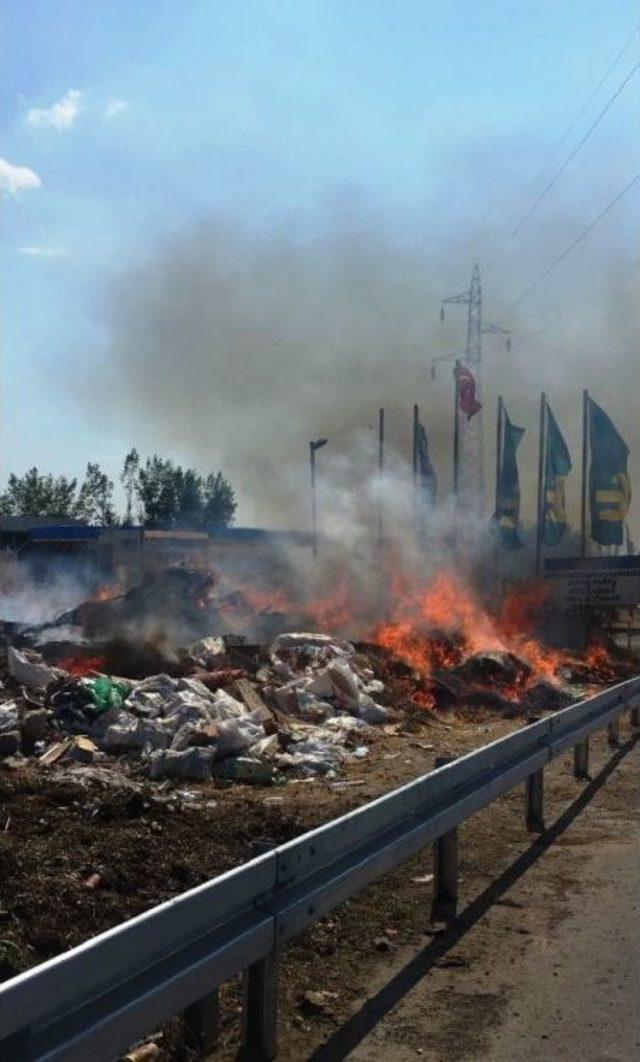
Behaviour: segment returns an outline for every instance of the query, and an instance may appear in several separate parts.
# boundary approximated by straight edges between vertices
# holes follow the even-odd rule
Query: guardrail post
[[[617,716],[609,722],[607,726],[607,739],[610,747],[617,747],[619,743],[619,717]]]
[[[458,832],[456,827],[436,839],[433,849],[434,881],[434,890],[432,906],[432,920],[453,921],[457,915],[458,896]],[[435,759],[435,769],[452,762],[456,758],[449,756],[440,756]]]
[[[195,1002],[186,1008],[182,1015],[185,1033],[185,1039],[188,1048],[202,1054],[210,1052],[215,1048],[217,1040],[219,1011],[218,992],[217,991]]]
[[[545,828],[544,821],[544,773],[543,768],[539,768],[526,779],[525,788],[525,812],[527,829],[533,832],[543,832]],[[527,716],[527,726],[537,723],[540,717],[536,716]]]
[[[278,957],[273,953],[248,967],[244,974],[244,1002],[243,1015],[244,1025],[243,1036],[244,1056],[259,1062],[268,1062],[277,1056],[277,1004],[278,982]]]
[[[458,893],[458,833],[456,827],[437,839],[434,845],[434,894],[432,908],[432,919],[437,920],[449,921],[455,919],[457,913]]]
[[[631,727],[636,728],[640,728],[640,706],[635,705],[631,708],[630,715],[630,723]]]
[[[573,772],[575,777],[579,779],[589,779],[589,738],[586,738],[574,746],[574,759]]]
[[[539,768],[527,777],[525,788],[526,821],[527,829],[533,832],[543,832],[545,828],[544,821],[544,768]]]

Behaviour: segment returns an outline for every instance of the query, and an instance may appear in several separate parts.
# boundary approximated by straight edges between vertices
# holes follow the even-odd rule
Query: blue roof
[[[31,532],[31,537],[33,541],[83,541],[96,540],[100,537],[101,528],[89,526],[50,525],[48,526],[34,528]]]

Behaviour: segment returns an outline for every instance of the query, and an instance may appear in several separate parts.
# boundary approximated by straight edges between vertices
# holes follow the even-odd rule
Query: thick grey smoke
[[[376,448],[352,447],[354,431],[375,436],[379,405],[387,410],[387,438],[397,453],[409,455],[412,403],[418,402],[429,433],[443,496],[451,483],[452,376],[450,362],[440,364],[435,382],[429,378],[430,357],[464,345],[465,313],[452,308],[443,326],[438,320],[441,297],[466,288],[475,255],[472,241],[431,248],[422,231],[414,235],[352,202],[329,213],[311,229],[288,222],[257,232],[221,215],[200,219],[152,248],[149,255],[114,278],[104,304],[105,345],[102,364],[91,372],[91,393],[109,396],[109,419],[117,418],[124,443],[180,457],[205,469],[220,467],[232,477],[239,498],[239,523],[306,527],[308,508],[308,441],[326,435],[330,445],[318,454],[319,476],[326,476],[335,455],[347,456],[351,483],[356,485],[372,473]],[[486,337],[484,382],[486,481],[493,484],[495,398],[502,391],[512,420],[528,429],[521,450],[524,516],[532,519],[537,461],[537,402],[544,387],[575,456],[567,497],[575,519],[579,500],[580,392],[587,386],[608,410],[637,453],[640,443],[632,370],[637,361],[637,342],[630,297],[635,273],[619,273],[630,256],[603,248],[596,270],[588,265],[564,273],[543,314],[536,296],[513,313],[509,302],[576,228],[575,219],[563,219],[540,236],[536,263],[488,275],[484,287],[486,315],[513,330],[513,351],[509,356],[498,337]],[[332,507],[325,489],[325,514]]]

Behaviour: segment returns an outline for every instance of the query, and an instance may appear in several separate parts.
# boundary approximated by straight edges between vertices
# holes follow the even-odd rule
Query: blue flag
[[[503,439],[499,478],[497,489],[497,509],[494,517],[502,544],[507,549],[515,549],[523,547],[518,533],[520,502],[519,477],[516,456],[517,450],[524,433],[523,429],[512,424],[504,409]]]
[[[589,484],[591,527],[591,537],[601,545],[621,545],[624,540],[624,524],[628,514],[631,498],[631,489],[627,466],[629,449],[608,416],[600,406],[589,398],[588,402],[591,460],[589,476]]]
[[[547,404],[546,437],[546,446],[542,524],[542,542],[548,546],[556,546],[561,540],[567,527],[565,495],[565,479],[572,467],[568,448],[551,410]]]

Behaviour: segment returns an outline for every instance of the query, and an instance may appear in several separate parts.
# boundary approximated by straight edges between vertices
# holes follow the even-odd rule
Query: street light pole
[[[310,468],[311,500],[312,547],[314,557],[317,556],[317,510],[316,487],[316,472],[315,459],[316,451],[327,444],[327,439],[320,438],[309,443]]]

